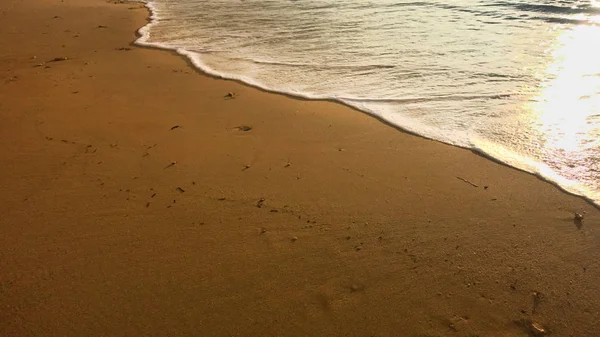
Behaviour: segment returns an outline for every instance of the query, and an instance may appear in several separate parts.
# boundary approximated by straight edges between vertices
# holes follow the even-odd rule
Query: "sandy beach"
[[[100,0],[5,0],[0,3],[0,163],[0,336],[581,336],[600,336],[600,212],[591,204],[529,174],[504,166],[465,150],[404,133],[358,111],[336,103],[296,99],[201,74],[174,52],[135,47],[136,31],[147,22],[148,12],[141,3],[113,3]],[[583,223],[575,223],[573,214],[586,212]]]

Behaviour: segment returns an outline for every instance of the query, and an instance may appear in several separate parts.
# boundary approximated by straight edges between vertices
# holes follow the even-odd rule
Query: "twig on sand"
[[[163,169],[165,169],[169,168],[177,164],[177,163],[178,162],[174,161],[172,162]]]
[[[461,177],[459,177],[457,176],[456,178],[464,182],[469,184],[474,187],[478,187],[479,186],[475,184],[470,181],[467,180]]]

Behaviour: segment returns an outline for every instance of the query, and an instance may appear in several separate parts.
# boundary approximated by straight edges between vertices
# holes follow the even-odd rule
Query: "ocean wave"
[[[544,101],[531,93],[539,92],[546,84],[539,84],[544,64],[551,55],[539,41],[555,33],[552,24],[581,25],[588,20],[571,14],[595,13],[595,9],[585,9],[577,13],[559,6],[513,3],[477,3],[469,7],[439,2],[409,2],[398,4],[357,3],[342,1],[333,3],[272,1],[264,3],[248,0],[239,3],[227,3],[230,7],[220,10],[219,1],[192,0],[170,1],[168,7],[162,7],[162,0],[145,2],[152,14],[150,22],[139,30],[139,45],[173,50],[189,59],[195,67],[212,76],[240,81],[265,90],[303,98],[336,101],[362,111],[402,130],[450,144],[467,148],[506,164],[537,175],[561,186],[565,190],[600,203],[600,186],[590,184],[588,173],[569,177],[569,166],[577,165],[592,174],[595,169],[587,153],[575,165],[567,152],[548,159],[549,150],[542,146],[548,140],[533,130],[539,122],[523,119],[524,107]],[[599,123],[598,114],[590,113],[588,121]],[[202,19],[194,19],[193,10],[201,12]],[[232,16],[236,12],[244,12],[244,18]],[[590,149],[596,143],[583,139]],[[417,10],[423,10],[419,16],[411,14]],[[258,10],[251,12],[255,2]],[[547,23],[530,25],[533,21]],[[352,10],[365,12],[359,15]]]
[[[508,99],[514,94],[506,93],[504,94],[473,95],[463,95],[441,96],[416,97],[412,98],[369,98],[347,97],[336,97],[334,98],[350,102],[373,102],[403,104],[409,104],[433,102],[456,101],[481,100],[489,100]]]

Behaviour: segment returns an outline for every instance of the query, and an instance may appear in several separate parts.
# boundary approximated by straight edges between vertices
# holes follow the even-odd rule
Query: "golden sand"
[[[556,336],[600,336],[600,255],[599,212],[592,205],[528,174],[503,166],[464,150],[403,133],[357,111],[335,103],[295,99],[200,74],[174,53],[132,46],[136,30],[146,23],[148,13],[140,3],[113,4],[99,0],[3,0],[0,4],[0,263],[0,336],[522,336],[551,333]],[[586,212],[582,226],[573,222],[574,213]]]

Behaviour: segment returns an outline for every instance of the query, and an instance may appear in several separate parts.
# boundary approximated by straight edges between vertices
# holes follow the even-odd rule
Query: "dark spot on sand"
[[[361,291],[362,291],[366,288],[364,286],[356,284],[352,284],[350,287],[350,291],[353,293]]]
[[[241,126],[235,127],[240,131],[247,132],[252,130],[252,127],[251,126],[243,125]]]

